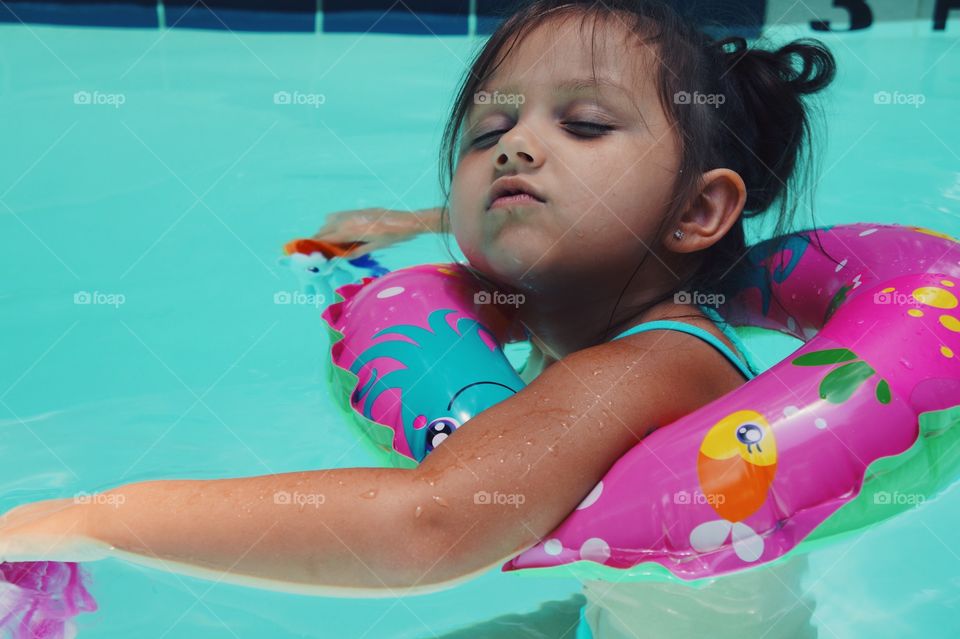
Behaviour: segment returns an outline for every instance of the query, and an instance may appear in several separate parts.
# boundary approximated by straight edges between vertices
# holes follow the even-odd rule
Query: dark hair
[[[673,189],[670,207],[657,230],[658,240],[672,226],[700,190],[700,175],[713,168],[727,167],[740,174],[748,191],[742,215],[721,240],[702,252],[699,267],[672,290],[637,310],[641,312],[672,296],[675,291],[688,290],[728,293],[735,280],[728,276],[746,253],[743,219],[756,217],[778,204],[778,214],[772,236],[781,236],[792,231],[798,205],[809,197],[812,219],[812,190],[797,184],[812,175],[811,128],[804,96],[818,92],[833,80],[836,70],[834,57],[821,41],[800,38],[775,50],[749,47],[743,37],[712,38],[707,31],[722,31],[722,26],[679,14],[663,0],[532,0],[518,3],[478,52],[461,85],[443,134],[440,154],[440,177],[444,203],[441,231],[448,231],[450,186],[456,167],[462,124],[474,96],[524,36],[538,26],[554,18],[580,15],[582,28],[588,18],[594,18],[594,30],[601,19],[617,19],[646,43],[651,43],[659,63],[657,83],[661,105],[670,122],[677,127],[680,153],[680,169]],[[722,106],[676,98],[682,93],[724,95]],[[611,314],[609,328],[624,293],[650,253],[649,249],[626,283]],[[802,153],[806,171],[795,175],[795,168]]]

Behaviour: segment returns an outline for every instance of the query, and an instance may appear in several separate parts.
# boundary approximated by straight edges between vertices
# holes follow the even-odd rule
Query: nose
[[[518,125],[500,137],[495,158],[495,169],[504,170],[512,168],[537,168],[543,163],[544,154],[534,134]]]

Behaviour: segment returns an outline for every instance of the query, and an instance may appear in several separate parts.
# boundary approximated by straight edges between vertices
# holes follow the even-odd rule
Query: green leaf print
[[[889,385],[885,380],[881,379],[876,388],[876,396],[879,402],[883,404],[889,404],[891,400],[891,391]]]
[[[806,366],[815,366],[830,365],[838,363],[858,359],[857,355],[848,349],[842,348],[815,351],[799,356],[792,361],[793,365]]]
[[[838,367],[826,375],[821,382],[819,389],[820,397],[832,403],[841,403],[847,400],[857,388],[876,372],[869,365],[862,361],[855,361]]]

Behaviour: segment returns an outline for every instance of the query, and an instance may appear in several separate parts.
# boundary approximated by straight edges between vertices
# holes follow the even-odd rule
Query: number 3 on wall
[[[873,21],[873,13],[869,6],[862,0],[834,0],[832,5],[836,8],[843,8],[848,11],[850,18],[850,25],[848,31],[860,30],[870,27]],[[841,31],[838,29],[830,29],[830,21],[826,20],[817,20],[810,23],[811,28],[815,31]]]
[[[811,29],[815,31],[850,31],[866,29],[873,24],[873,12],[864,0],[833,0],[833,8],[847,9],[850,17],[850,25],[848,29],[831,29],[829,20],[815,20],[810,22]],[[948,13],[952,10],[960,10],[960,0],[937,0],[934,6],[933,29],[940,31],[945,30]]]

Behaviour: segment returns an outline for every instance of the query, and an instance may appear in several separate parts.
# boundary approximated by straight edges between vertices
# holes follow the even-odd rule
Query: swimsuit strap
[[[735,355],[726,344],[722,342],[715,336],[704,329],[687,323],[670,320],[655,320],[636,325],[622,332],[612,339],[619,339],[634,334],[651,330],[675,330],[693,335],[705,341],[713,346],[731,361],[748,380],[753,378],[757,375]]]
[[[763,368],[752,356],[750,350],[739,335],[727,321],[713,307],[702,305],[698,305],[702,312],[711,319],[731,342],[745,361],[752,373],[752,377],[759,375]]]

